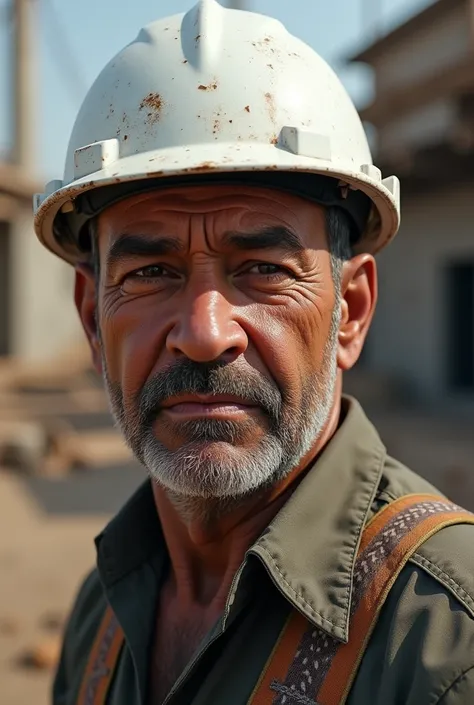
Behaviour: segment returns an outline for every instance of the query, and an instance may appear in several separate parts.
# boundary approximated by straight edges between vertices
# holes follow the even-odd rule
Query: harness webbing
[[[410,495],[401,498],[383,508],[366,526],[363,532],[354,571],[348,643],[343,643],[311,624],[297,611],[292,612],[248,705],[344,705],[381,609],[393,584],[411,556],[429,537],[446,526],[461,523],[474,524],[474,516],[444,498],[430,495]]]
[[[294,610],[287,621],[250,699],[247,705],[344,705],[381,609],[397,577],[415,551],[432,535],[446,526],[465,523],[474,524],[474,516],[448,500],[432,495],[407,495],[386,506],[368,523],[363,531],[354,570],[348,643],[342,643],[311,623],[299,612]],[[76,705],[105,705],[107,696],[124,641],[124,634],[110,606],[106,610],[90,654]]]

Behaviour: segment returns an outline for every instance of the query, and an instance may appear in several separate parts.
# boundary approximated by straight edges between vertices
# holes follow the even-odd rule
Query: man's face
[[[267,189],[205,186],[173,189],[138,195],[112,206],[100,216],[98,240],[100,275],[97,285],[97,311],[103,370],[112,410],[128,444],[157,481],[179,495],[222,498],[237,497],[276,482],[286,476],[312,448],[325,425],[334,399],[339,306],[333,283],[323,209],[300,198]]]

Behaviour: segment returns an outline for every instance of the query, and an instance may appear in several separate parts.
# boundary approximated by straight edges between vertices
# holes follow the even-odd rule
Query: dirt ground
[[[50,691],[55,654],[63,626],[79,583],[93,564],[95,556],[93,538],[101,530],[112,514],[141,479],[140,473],[130,472],[125,477],[105,474],[45,485],[31,483],[0,469],[0,705],[50,705]],[[35,659],[43,664],[43,668],[33,664]]]

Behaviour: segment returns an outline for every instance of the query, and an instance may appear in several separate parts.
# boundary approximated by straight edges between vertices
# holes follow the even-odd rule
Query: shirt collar
[[[341,641],[348,642],[348,635],[354,565],[362,531],[377,491],[386,454],[385,448],[376,431],[354,399],[343,397],[343,419],[336,433],[290,498],[261,536],[249,550],[247,555],[256,557],[262,562],[273,581],[288,600],[313,623]],[[106,589],[155,555],[163,564],[167,559],[167,550],[157,513],[150,481],[146,481],[96,539],[99,573]]]
[[[249,551],[249,555],[259,556],[270,576],[289,601],[313,623],[341,641],[348,642],[349,623],[354,567],[362,531],[368,517],[381,477],[386,451],[376,431],[354,399],[345,396],[343,400],[344,418],[337,431],[298,487],[260,538]]]
[[[97,565],[102,582],[107,589],[147,561],[153,556],[158,556],[164,562],[167,557],[166,545],[157,512],[150,480],[146,480],[137,490],[123,507],[98,536],[95,540],[97,552]]]

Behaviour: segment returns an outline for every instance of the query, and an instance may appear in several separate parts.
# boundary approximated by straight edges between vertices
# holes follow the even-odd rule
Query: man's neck
[[[174,584],[176,596],[182,604],[199,603],[205,606],[217,602],[223,607],[234,576],[243,561],[246,551],[265,529],[286,501],[289,490],[275,498],[272,502],[268,503],[268,494],[246,500],[225,514],[220,511],[211,518],[211,512],[207,521],[202,521],[202,515],[188,516],[184,521],[179,505],[175,505],[163,489],[155,486],[154,490],[156,502],[171,562],[171,579]]]

